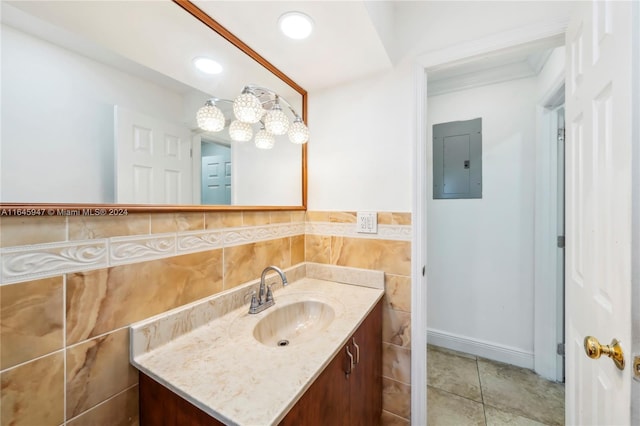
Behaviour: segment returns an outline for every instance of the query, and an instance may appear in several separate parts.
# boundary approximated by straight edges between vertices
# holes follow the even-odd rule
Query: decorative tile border
[[[0,285],[9,284],[70,273],[159,259],[178,255],[205,251],[306,234],[406,241],[411,241],[411,225],[379,225],[377,234],[356,233],[354,223],[304,222],[289,223],[244,227],[207,231],[186,231],[174,233],[130,236],[72,242],[49,243],[0,249],[1,279]]]
[[[115,265],[133,263],[161,258],[176,255],[176,234],[165,234],[165,235],[146,237],[135,236],[131,237],[114,237],[110,239],[110,266]]]
[[[224,233],[224,246],[227,247],[240,245],[280,238],[289,237],[297,235],[303,235],[305,231],[304,222],[298,223],[287,223],[264,226],[256,226],[258,227],[227,229]]]
[[[4,248],[0,250],[1,277],[0,285],[9,284],[77,272],[158,259],[184,254],[193,253],[299,235],[304,235],[305,227],[304,222],[299,222],[208,231],[187,231],[174,233],[117,237],[103,239],[41,244]]]
[[[311,222],[306,222],[305,234],[314,235],[326,235],[346,237],[405,241],[411,241],[412,235],[412,229],[411,225],[378,225],[378,232],[374,234],[360,233],[356,232],[356,225],[352,223]]]
[[[108,266],[108,242],[105,238],[98,240],[42,244],[7,248],[0,250],[1,274],[1,283],[5,284],[54,276],[70,272],[102,268]]]
[[[191,233],[179,234],[177,238],[177,252],[181,254],[191,253],[199,251],[216,249],[224,247],[224,232],[220,231],[211,231],[207,232],[197,231]]]

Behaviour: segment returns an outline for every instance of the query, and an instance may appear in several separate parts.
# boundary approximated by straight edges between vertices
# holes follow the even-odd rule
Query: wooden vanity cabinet
[[[364,322],[358,329],[349,343],[360,345],[360,362],[355,366],[349,379],[351,383],[350,396],[350,425],[379,425],[382,412],[382,301],[380,301]],[[353,354],[354,346],[350,346]]]
[[[139,378],[139,397],[140,425],[145,426],[176,426],[181,425],[216,426],[225,425],[209,415],[183,398],[141,372]]]
[[[380,424],[382,408],[382,300],[377,305],[330,363],[281,422],[280,426],[296,426],[355,425],[370,426]],[[351,373],[347,375],[351,361],[348,355],[347,349],[353,356],[356,363],[359,349],[359,361],[351,367]]]
[[[366,426],[379,425],[382,408],[382,300],[376,306],[337,354],[281,422],[281,426],[347,426]],[[139,389],[140,421],[141,426],[165,425],[169,426],[180,425],[215,426],[224,424],[217,420],[144,374],[140,372]],[[355,364],[351,367],[351,374],[346,374],[350,367],[350,359],[347,354],[347,350],[353,355]]]

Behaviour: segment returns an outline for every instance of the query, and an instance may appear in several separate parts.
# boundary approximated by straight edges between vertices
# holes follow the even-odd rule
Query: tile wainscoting
[[[263,212],[143,214],[115,217],[56,216],[45,218],[2,217],[0,221],[1,268],[0,313],[1,424],[77,425],[100,424],[126,425],[138,423],[137,371],[129,365],[128,325],[134,322],[234,287],[257,278],[265,265],[276,264],[284,268],[306,261],[381,270],[385,272],[384,358],[384,420],[386,424],[408,424],[410,397],[410,213],[380,213],[378,235],[355,234],[355,212]]]
[[[410,417],[411,314],[411,213],[378,213],[378,234],[360,234],[355,232],[356,212],[324,212],[308,211],[306,217],[305,257],[307,261],[368,269],[380,270],[385,273],[385,291],[383,317],[383,425],[408,425]]]

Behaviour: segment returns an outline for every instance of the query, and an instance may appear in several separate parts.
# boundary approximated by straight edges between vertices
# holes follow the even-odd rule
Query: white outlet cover
[[[357,212],[356,232],[361,233],[370,233],[374,234],[377,233],[377,212]]]

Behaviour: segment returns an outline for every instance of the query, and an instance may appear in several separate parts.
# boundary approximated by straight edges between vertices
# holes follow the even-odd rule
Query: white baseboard
[[[491,343],[479,340],[431,329],[427,329],[427,343],[438,346],[505,363],[534,370],[534,354],[532,353],[506,346]]]

